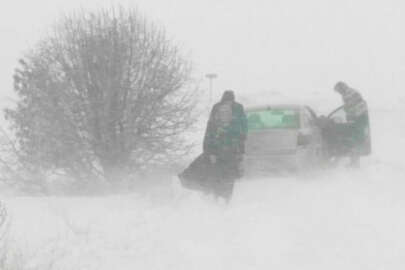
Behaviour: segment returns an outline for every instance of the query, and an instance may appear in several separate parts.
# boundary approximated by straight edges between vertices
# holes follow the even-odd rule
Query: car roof
[[[306,106],[298,104],[268,104],[270,105],[254,106],[248,107],[245,109],[247,112],[254,111],[264,110],[273,109],[286,109],[299,110],[305,108],[309,108],[309,106]]]

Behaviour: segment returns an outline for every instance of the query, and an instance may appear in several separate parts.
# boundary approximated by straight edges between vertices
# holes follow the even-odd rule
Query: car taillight
[[[311,135],[307,135],[300,133],[298,133],[297,140],[297,144],[298,146],[302,146],[310,144],[311,139]]]

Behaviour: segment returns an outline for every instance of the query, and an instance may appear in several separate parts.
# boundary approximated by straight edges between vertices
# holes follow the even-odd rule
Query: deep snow
[[[255,179],[238,183],[232,202],[227,206],[195,193],[182,189],[168,177],[167,185],[152,188],[146,193],[87,198],[74,197],[3,197],[12,216],[9,244],[9,269],[171,269],[211,269],[311,269],[405,269],[405,218],[403,214],[405,207],[405,165],[402,152],[405,148],[405,122],[400,111],[371,111],[373,148],[373,155],[364,160],[361,170],[338,169],[311,173],[300,176],[273,177],[265,179]]]

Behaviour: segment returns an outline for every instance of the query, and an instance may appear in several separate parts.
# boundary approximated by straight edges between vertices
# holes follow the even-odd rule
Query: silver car
[[[322,158],[322,150],[323,144],[321,131],[317,124],[317,117],[313,110],[308,106],[294,105],[270,105],[266,106],[247,108],[246,111],[248,122],[248,136],[245,147],[244,171],[247,176],[279,171],[295,171],[311,167],[319,163]]]

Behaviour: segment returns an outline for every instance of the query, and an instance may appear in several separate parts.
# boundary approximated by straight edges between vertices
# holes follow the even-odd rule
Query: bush
[[[115,182],[136,172],[152,166],[163,164],[184,154],[189,146],[183,138],[183,133],[193,125],[196,91],[191,86],[190,80],[191,64],[181,54],[178,47],[168,38],[164,30],[149,22],[135,11],[120,8],[88,13],[82,12],[63,17],[49,36],[43,39],[20,60],[14,76],[14,89],[19,98],[15,108],[7,108],[6,115],[16,136],[20,162],[29,170],[43,173],[56,172],[73,177],[84,184],[90,181],[104,179],[110,182]]]

